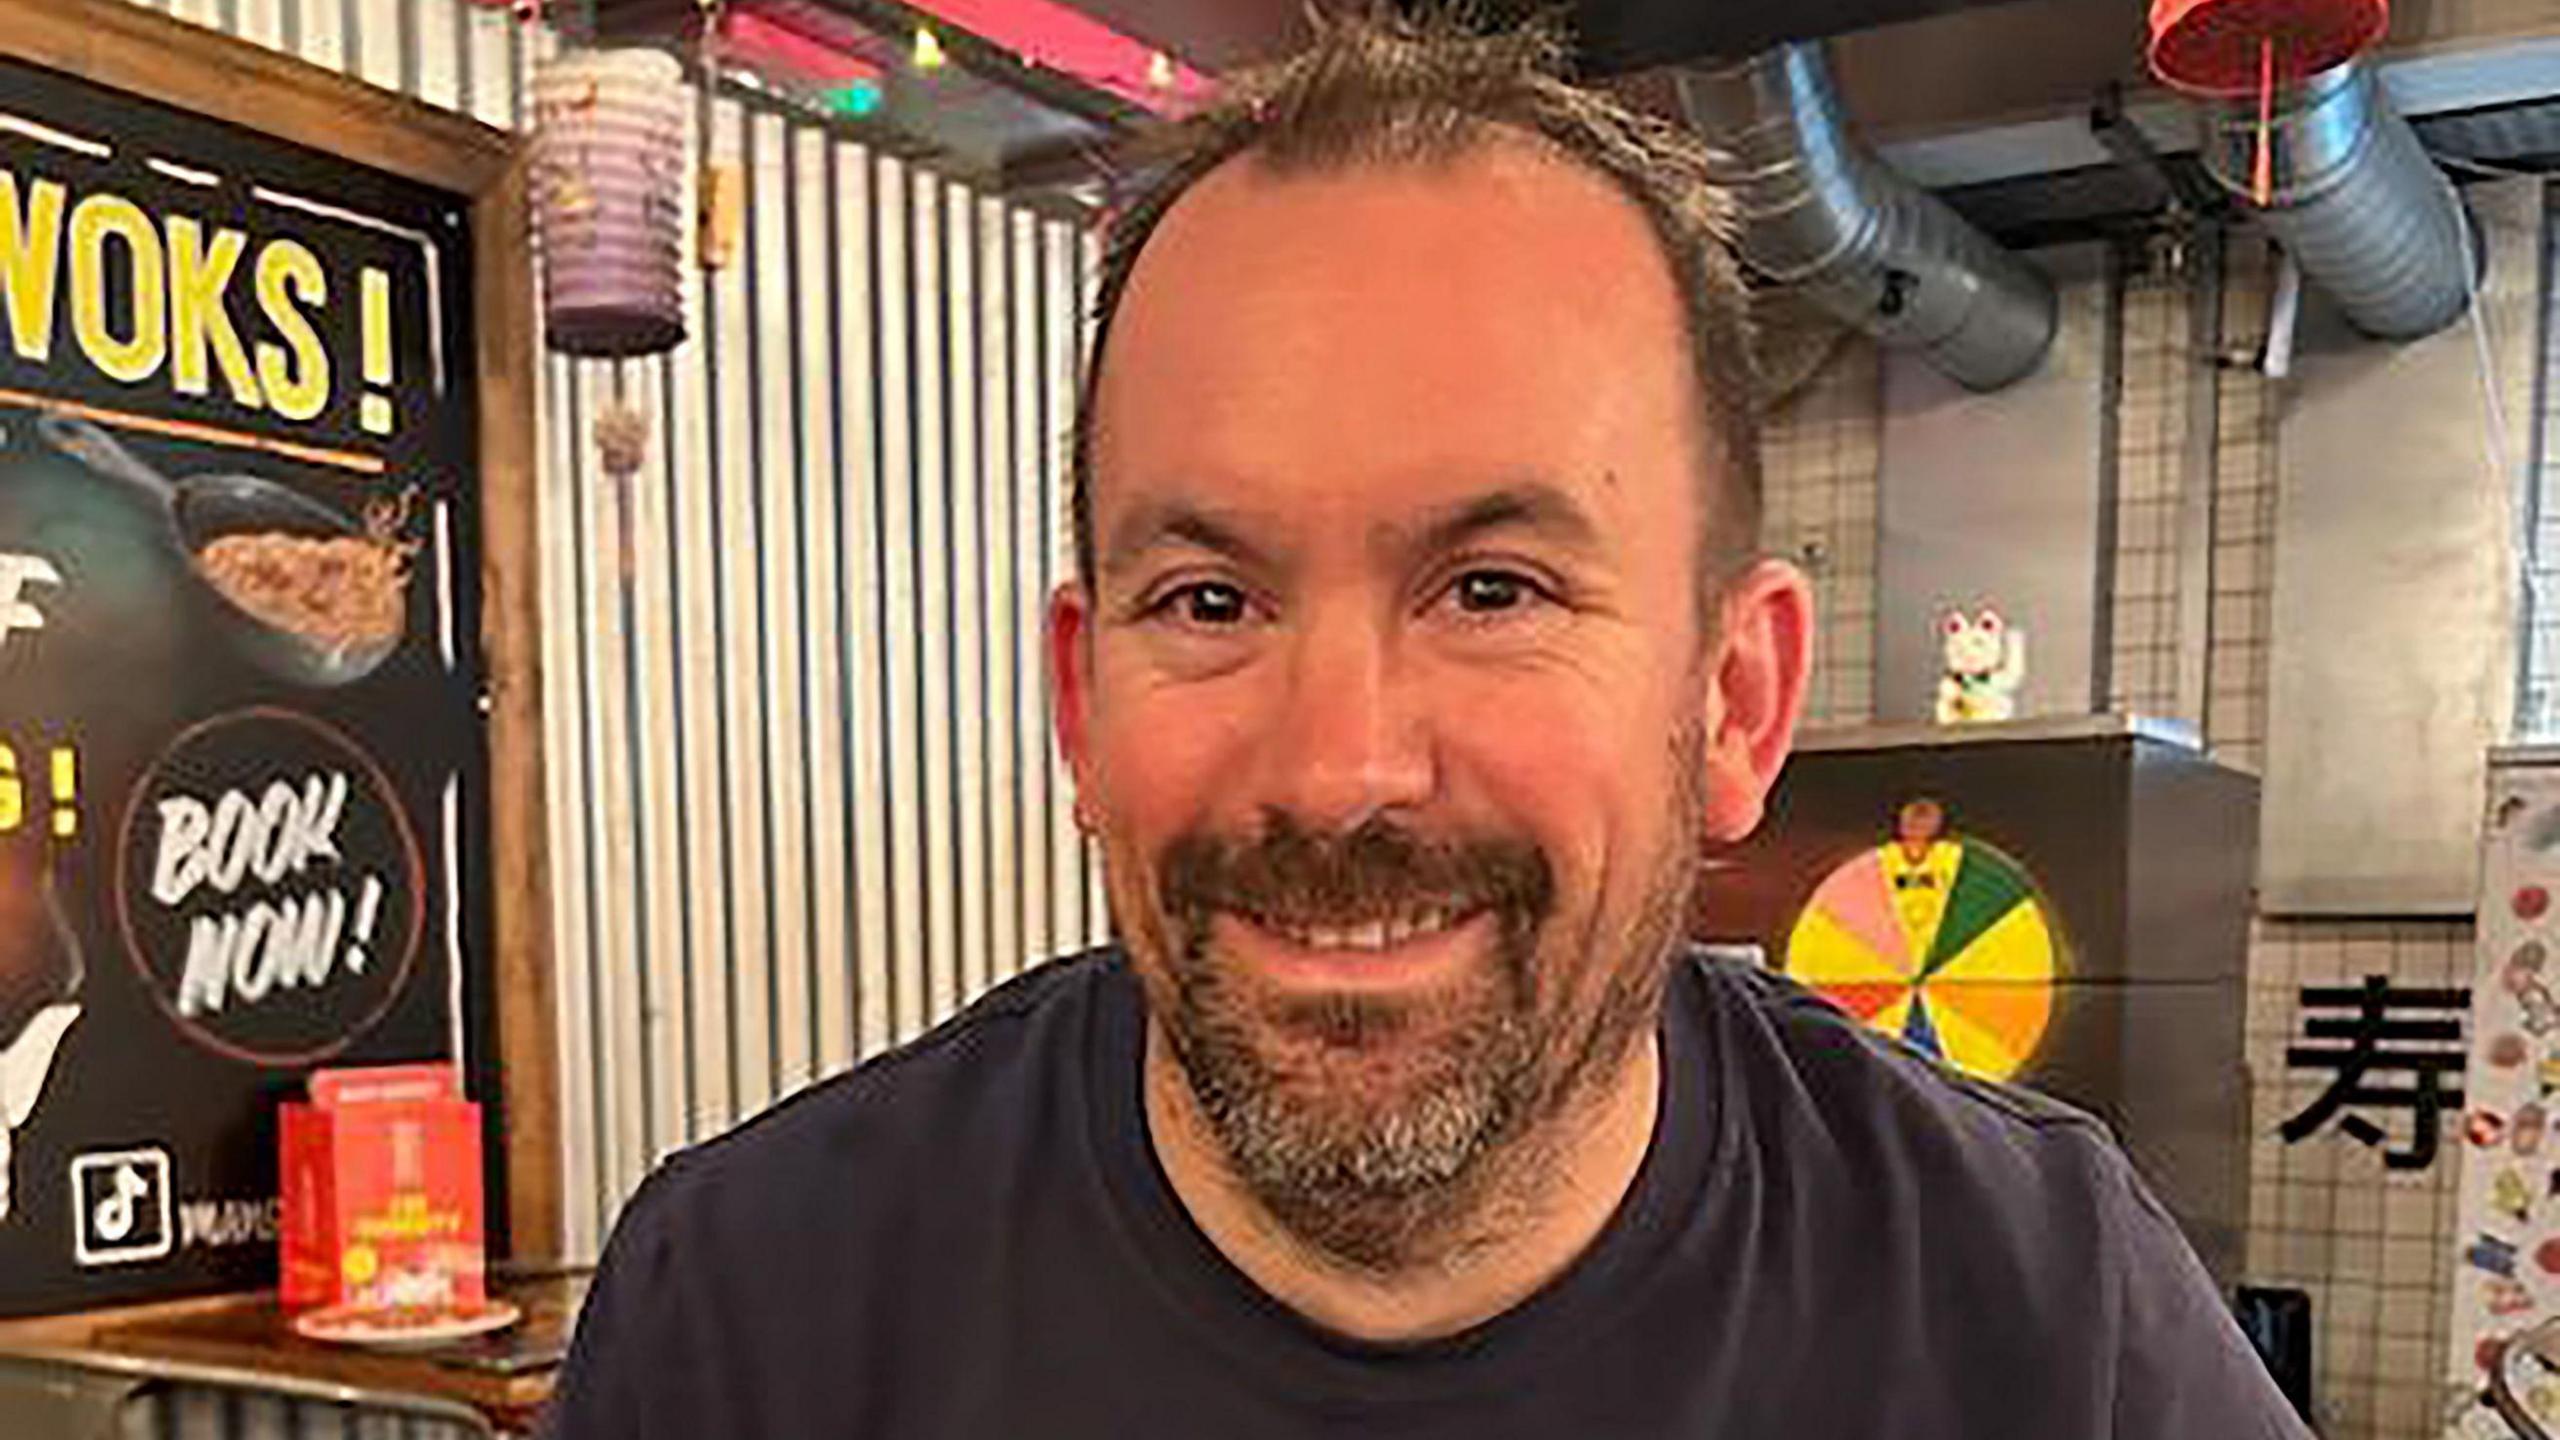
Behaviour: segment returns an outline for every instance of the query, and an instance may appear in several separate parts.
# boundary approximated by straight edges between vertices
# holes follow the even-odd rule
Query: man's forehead
[[[1229,508],[1328,506],[1360,528],[1503,488],[1526,470],[1596,514],[1609,503],[1592,492],[1648,465],[1612,441],[1636,435],[1639,450],[1687,432],[1695,407],[1680,296],[1645,215],[1604,177],[1556,156],[1542,141],[1494,140],[1437,161],[1278,171],[1248,155],[1208,175],[1169,212],[1139,259],[1112,325],[1095,398],[1095,497],[1102,547],[1113,546],[1115,498],[1223,501]]]
[[[1161,216],[1132,273],[1131,296],[1188,276],[1188,262],[1204,261],[1212,271],[1230,271],[1241,263],[1328,269],[1349,261],[1365,261],[1367,270],[1416,250],[1460,257],[1445,241],[1465,237],[1465,250],[1514,267],[1545,255],[1570,262],[1605,259],[1625,273],[1650,269],[1669,285],[1669,267],[1640,207],[1616,183],[1539,135],[1486,125],[1473,139],[1425,156],[1348,154],[1337,158],[1275,157],[1255,147],[1244,150],[1203,175]]]

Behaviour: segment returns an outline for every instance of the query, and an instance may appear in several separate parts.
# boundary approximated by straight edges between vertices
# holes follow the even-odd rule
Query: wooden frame
[[[542,741],[536,473],[538,393],[525,157],[517,137],[269,50],[117,0],[0,0],[0,53],[338,156],[468,198],[473,216],[484,599],[483,641],[490,702],[490,781],[496,996],[504,1093],[510,1251],[518,1259],[548,1261],[561,1254],[563,1210]]]

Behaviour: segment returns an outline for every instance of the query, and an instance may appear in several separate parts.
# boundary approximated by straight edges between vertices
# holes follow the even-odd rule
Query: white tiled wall
[[[1881,372],[1874,347],[1854,341],[1838,349],[1820,371],[1763,420],[1763,548],[1801,564],[1813,582],[1818,610],[1815,662],[1807,719],[1810,724],[1855,724],[1871,717],[1873,709],[1878,446],[1880,433]]]
[[[2178,695],[2179,503],[2187,445],[2192,352],[2187,289],[2165,244],[2145,251],[2142,265],[2126,267],[2120,366],[2123,379],[2118,416],[2115,588],[2110,624],[2110,704],[2133,713],[2199,720],[2180,713]]]
[[[2323,1089],[2327,1074],[2286,1071],[2284,1049],[2299,1040],[2298,991],[2302,985],[2353,982],[2378,973],[2406,986],[2467,983],[2472,932],[2469,920],[2354,919],[2314,921],[2261,918],[2252,930],[2248,1059],[2255,1080],[2249,1268],[2256,1283],[2299,1287],[2311,1293],[2321,1344],[2314,1365],[2330,1440],[2411,1440],[2434,1435],[2452,1250],[2443,1240],[2452,1222],[2458,1166],[2446,1157],[2423,1172],[2389,1171],[2378,1153],[2332,1131],[2287,1146],[2274,1131]],[[2253,767],[2263,761],[2268,662],[2267,625],[2277,500],[2273,386],[2248,370],[2227,372],[2220,396],[2222,434],[2216,499],[2213,628],[2208,737],[2222,754]],[[2265,246],[2236,244],[2226,292],[2225,327],[2231,339],[2253,346],[2264,335],[2271,264]],[[2448,1149],[2459,1140],[2450,1126],[2443,1139]]]
[[[2287,1147],[2273,1132],[2314,1098],[2329,1077],[2284,1071],[2283,1049],[2299,1040],[2295,1001],[2299,985],[2350,983],[2380,973],[2403,985],[2464,985],[2471,969],[2471,927],[2467,921],[2260,921],[2253,934],[2248,1048],[2258,1087],[2253,1099],[2254,1145],[2249,1268],[2256,1283],[2300,1287],[2312,1293],[2322,1344],[2316,1361],[2328,1437],[2409,1440],[2433,1436],[2453,1247],[2445,1242],[2454,1218],[2459,1119],[2448,1118],[2438,1163],[2424,1172],[2387,1171],[2378,1153],[2332,1131]],[[2395,1131],[2409,1123],[2403,1118],[2386,1122]]]

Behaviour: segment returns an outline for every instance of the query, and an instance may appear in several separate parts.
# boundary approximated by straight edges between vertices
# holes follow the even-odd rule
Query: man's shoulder
[[[749,1229],[812,1223],[835,1229],[868,1218],[891,1219],[919,1195],[954,1193],[948,1184],[914,1184],[928,1172],[956,1185],[986,1179],[975,1170],[1037,1161],[1040,1152],[1066,1142],[1074,1087],[1060,1082],[1082,1056],[1088,1029],[1121,971],[1114,952],[1096,951],[1041,963],[999,986],[921,1036],[803,1090],[719,1136],[679,1151],[664,1160],[648,1186],[656,1211],[677,1211],[690,1222]]]
[[[795,1095],[721,1136],[675,1153],[660,1164],[623,1208],[590,1292],[562,1384],[562,1436],[813,1434],[828,1426],[874,1429],[843,1417],[885,1403],[877,1384],[882,1356],[906,1355],[914,1335],[969,1335],[976,1309],[1023,1253],[1074,1254],[1071,1244],[1023,1242],[1062,1209],[1087,1134],[1079,1113],[1091,1023],[1136,997],[1113,995],[1126,976],[1115,956],[1097,954],[1046,963],[997,988],[927,1034]]]
[[[2125,1163],[2111,1133],[2098,1117],[2039,1092],[1970,1075],[1845,1013],[1830,1001],[1757,963],[1754,951],[1701,951],[1695,960],[1718,1022],[1715,1027],[1748,1134],[1763,1149],[1814,1155],[1877,1183],[1927,1186],[1942,1201],[1962,1194],[2061,1197],[2108,1203],[2127,1198]]]
[[[2303,1436],[2178,1229],[2099,1118],[2031,1090],[1972,1077],[1863,1022],[1749,958],[1727,955],[1697,959],[1728,1121],[1722,1171],[1754,1182],[1726,1192],[1762,1256],[1756,1273],[1784,1308],[1863,1328],[1857,1343],[1867,1351],[1936,1354],[1971,1414],[2111,1416],[2115,1434]],[[2091,1434],[2088,1422],[2057,1429]]]

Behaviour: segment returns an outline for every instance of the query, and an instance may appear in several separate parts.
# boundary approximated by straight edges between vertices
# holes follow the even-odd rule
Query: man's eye
[[[1492,614],[1520,609],[1539,597],[1534,583],[1525,577],[1510,572],[1495,570],[1475,570],[1459,575],[1452,589],[1452,595],[1461,610],[1473,614]]]
[[[1198,582],[1184,586],[1165,598],[1161,606],[1189,624],[1207,627],[1227,627],[1242,623],[1248,616],[1248,601],[1243,591],[1237,586],[1222,582]]]

